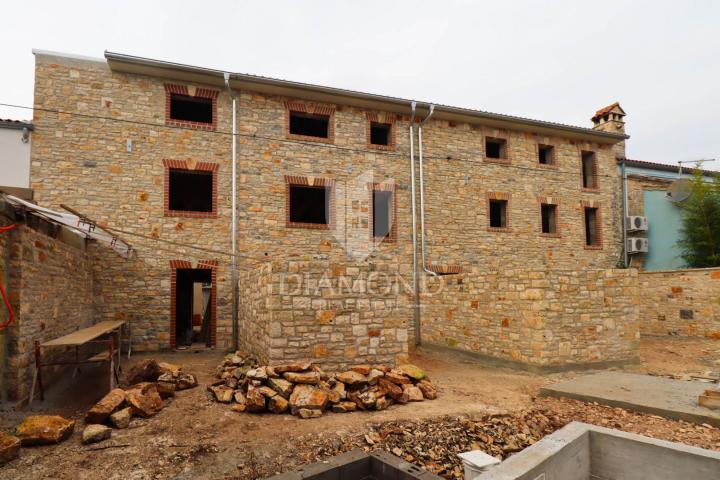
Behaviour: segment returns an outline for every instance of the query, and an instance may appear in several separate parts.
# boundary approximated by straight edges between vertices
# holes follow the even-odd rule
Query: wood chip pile
[[[227,355],[217,370],[217,381],[207,387],[218,402],[231,404],[234,411],[258,413],[267,412],[282,414],[288,413],[305,418],[320,417],[324,411],[343,413],[359,410],[383,410],[394,404],[403,404],[437,398],[437,392],[424,371],[415,365],[407,364],[394,368],[384,365],[357,365],[344,372],[328,373],[315,364],[302,362],[271,366],[259,366],[253,357],[244,357],[237,353]]]

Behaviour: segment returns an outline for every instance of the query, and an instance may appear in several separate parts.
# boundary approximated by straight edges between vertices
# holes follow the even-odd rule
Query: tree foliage
[[[702,172],[698,169],[695,173],[692,182],[692,194],[682,206],[682,220],[681,239],[678,243],[681,250],[681,255],[690,268],[720,267],[720,182],[716,176],[713,181],[709,182],[703,176]]]

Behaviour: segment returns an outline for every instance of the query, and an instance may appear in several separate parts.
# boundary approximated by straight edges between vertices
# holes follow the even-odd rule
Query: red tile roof
[[[619,108],[622,113],[622,114],[626,114],[622,108],[619,103],[620,102],[616,102],[603,108],[597,111],[591,120],[594,121],[600,117],[601,117],[609,113],[615,108]]]

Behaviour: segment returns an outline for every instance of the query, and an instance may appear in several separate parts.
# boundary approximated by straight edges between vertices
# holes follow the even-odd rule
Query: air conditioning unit
[[[628,254],[647,253],[649,248],[649,242],[647,238],[637,237],[633,238],[627,238],[627,250]]]
[[[637,231],[648,231],[648,221],[647,217],[641,216],[628,216],[625,220],[625,225],[626,231],[632,232]]]

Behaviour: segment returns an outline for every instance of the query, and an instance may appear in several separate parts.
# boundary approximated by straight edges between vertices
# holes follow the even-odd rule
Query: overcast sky
[[[505,1],[269,1],[123,1],[67,2],[34,0],[30,2],[8,2],[3,5],[0,102],[32,106],[34,60],[31,48],[101,57],[106,50],[183,63],[408,98],[589,127],[593,111],[618,100],[626,112],[629,158],[670,163],[701,158],[719,158],[712,169],[720,168],[720,2],[714,1]],[[29,112],[0,107],[0,117],[31,118]]]

